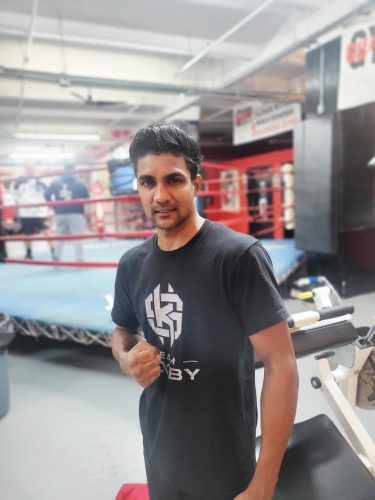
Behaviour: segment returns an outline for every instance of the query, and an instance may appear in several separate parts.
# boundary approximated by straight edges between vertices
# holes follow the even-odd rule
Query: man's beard
[[[155,227],[162,230],[169,230],[174,229],[184,224],[184,223],[191,215],[193,211],[181,214],[178,209],[175,209],[170,212],[171,215],[163,220],[163,217],[158,213],[153,212],[151,216],[151,220]]]

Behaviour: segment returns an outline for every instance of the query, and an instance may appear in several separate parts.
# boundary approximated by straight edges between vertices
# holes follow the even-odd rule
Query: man
[[[50,184],[45,193],[46,200],[51,201],[65,201],[85,198],[89,198],[89,192],[84,182],[77,178],[74,174],[74,165],[68,163],[65,167],[65,174]],[[84,233],[86,228],[86,218],[83,204],[66,204],[54,206],[57,233],[61,235],[67,235],[71,234],[75,235]],[[83,261],[83,248],[81,240],[75,240],[75,256],[77,261]],[[64,241],[59,239],[56,244],[56,260],[60,260]]]
[[[39,203],[45,203],[44,194],[47,186],[35,176],[35,172],[33,166],[27,165],[25,169],[25,176],[22,176],[15,184],[15,194],[18,205],[22,205],[17,210],[19,219],[21,223],[21,231],[24,235],[29,236],[40,233],[46,237],[50,235],[48,222],[49,214],[49,210],[47,206],[28,207],[23,207],[24,204]],[[32,242],[25,239],[25,246],[26,252],[25,259],[32,259]],[[48,240],[47,243],[50,249],[51,255],[54,260],[55,252],[52,242]]]
[[[112,350],[123,372],[130,375],[144,388],[140,403],[140,418],[143,437],[145,462],[151,500],[271,500],[274,491],[282,458],[294,420],[298,385],[295,359],[286,321],[288,315],[280,298],[268,255],[258,241],[200,217],[196,209],[195,198],[202,181],[198,171],[202,157],[198,145],[177,127],[160,124],[140,130],[131,144],[130,157],[136,169],[139,193],[145,213],[156,225],[156,235],[128,252],[121,258],[117,273],[112,318],[117,326],[113,335]],[[255,434],[257,417],[254,375],[254,353],[264,363],[265,372],[261,401],[262,438],[260,455],[257,465],[255,459]],[[142,328],[144,337],[138,333]]]

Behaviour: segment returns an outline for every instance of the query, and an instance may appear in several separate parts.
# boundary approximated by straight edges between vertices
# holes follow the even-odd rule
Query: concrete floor
[[[141,390],[134,382],[120,373],[108,349],[69,343],[60,343],[41,339],[37,341],[20,335],[9,348],[8,356],[11,403],[10,412],[0,420],[0,499],[5,500],[113,500],[121,485],[127,482],[145,482],[145,475],[138,418],[138,401]],[[336,421],[321,393],[310,386],[310,378],[315,374],[313,357],[308,357],[298,361],[300,377],[300,392],[296,422],[324,412]],[[356,326],[369,324],[375,312],[375,293],[349,299],[358,307],[354,319]],[[361,411],[359,416],[375,440],[375,421],[373,413]],[[258,393],[261,386],[263,374],[259,369],[256,375]]]
[[[96,500],[114,499],[117,491],[123,482],[145,482],[140,433],[138,423],[138,399],[141,391],[136,384],[120,373],[108,350],[87,348],[71,344],[62,344],[23,338],[16,341],[8,354],[11,405],[9,413],[0,420],[0,498],[7,500]]]

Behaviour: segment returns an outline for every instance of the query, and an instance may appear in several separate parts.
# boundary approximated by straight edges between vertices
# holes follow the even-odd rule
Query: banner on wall
[[[247,102],[235,107],[233,114],[233,144],[238,145],[269,137],[294,129],[295,124],[301,120],[301,106],[297,103],[290,103],[274,102],[254,105],[253,103]]]
[[[339,84],[338,109],[340,110],[362,105],[371,102],[375,102],[375,17],[371,20],[346,28],[343,32],[341,43],[340,73]]]

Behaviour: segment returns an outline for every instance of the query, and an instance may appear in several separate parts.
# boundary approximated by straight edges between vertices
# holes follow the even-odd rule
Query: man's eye
[[[172,184],[179,184],[183,182],[183,179],[182,179],[178,177],[174,178],[173,178],[168,181]]]
[[[139,182],[139,183],[141,186],[150,187],[153,185],[153,181],[149,179],[141,179]]]

